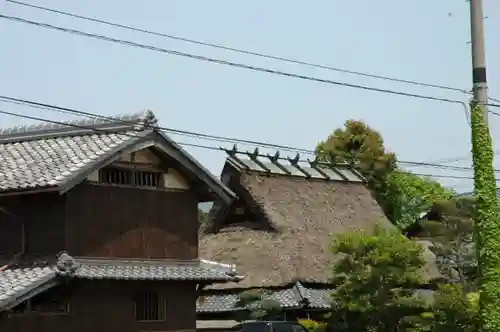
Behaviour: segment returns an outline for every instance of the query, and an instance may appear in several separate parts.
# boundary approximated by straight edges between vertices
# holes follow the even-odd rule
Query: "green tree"
[[[477,327],[478,309],[476,286],[476,275],[477,263],[475,255],[475,245],[473,237],[474,223],[474,198],[460,197],[436,203],[427,215],[430,220],[422,221],[423,231],[422,235],[428,238],[434,244],[431,248],[436,256],[436,263],[443,277],[433,298],[433,302],[429,311],[422,315],[423,320],[420,325],[420,331],[443,332],[476,331]]]
[[[439,285],[438,290],[434,293],[433,302],[429,311],[421,314],[420,319],[414,322],[415,328],[411,330],[418,332],[473,332],[477,331],[478,315],[479,306],[478,305],[478,293],[466,293],[463,287],[457,284],[445,284]]]
[[[367,180],[367,184],[373,195],[384,211],[387,217],[395,224],[403,228],[418,219],[420,213],[424,212],[436,201],[450,197],[454,194],[441,186],[438,182],[399,170],[397,166],[395,154],[387,151],[381,134],[361,121],[350,120],[345,122],[345,126],[336,130],[326,140],[319,143],[316,148],[316,152],[321,159],[329,161],[347,162],[355,167]]]
[[[475,252],[475,244],[473,235],[474,227],[474,209],[475,199],[466,197],[458,197],[449,200],[435,203],[428,214],[428,220],[422,222],[423,230],[423,234],[430,239],[433,244],[431,249],[436,256],[436,261],[439,269],[444,278],[446,283],[463,285],[467,291],[475,291],[475,287],[477,263]]]
[[[443,187],[440,183],[429,178],[419,176],[409,172],[394,171],[388,175],[386,192],[380,194],[387,217],[401,228],[405,228],[419,219],[421,214],[426,212],[431,208],[434,203],[444,200],[450,199],[454,194],[454,192]]]
[[[386,151],[383,139],[379,132],[376,131],[361,121],[349,120],[345,122],[345,127],[338,129],[324,141],[320,142],[316,148],[317,154],[330,161],[347,162],[355,166],[358,171],[366,178],[369,188],[376,193],[385,192],[385,181],[387,177],[392,171],[396,169],[396,154]]]
[[[332,294],[333,306],[334,310],[330,318],[330,329],[336,331],[377,331],[384,332],[403,331],[405,327],[404,322],[406,317],[420,313],[425,302],[415,295],[415,288],[423,282],[423,272],[425,264],[422,254],[423,250],[420,245],[406,238],[397,229],[385,229],[377,227],[373,233],[363,232],[356,232],[339,235],[332,244],[331,248],[334,255],[339,258],[333,266],[333,272],[336,277],[334,283],[338,286]]]
[[[256,320],[272,320],[279,319],[282,312],[281,304],[276,300],[272,298],[272,294],[268,291],[263,289],[253,289],[251,290],[245,291],[239,294],[237,302],[235,304],[235,308],[239,309],[244,308],[246,309],[244,313],[239,315],[238,320],[242,321],[247,319]]]
[[[480,310],[479,331],[484,332],[500,332],[500,221],[498,209],[497,187],[493,167],[493,155],[491,138],[488,127],[483,116],[482,108],[477,105],[472,105],[471,113],[472,145],[474,172],[474,195],[476,199],[476,251],[478,263],[480,302]]]
[[[204,225],[208,220],[208,212],[206,212],[200,209],[198,209],[198,220],[200,225]]]

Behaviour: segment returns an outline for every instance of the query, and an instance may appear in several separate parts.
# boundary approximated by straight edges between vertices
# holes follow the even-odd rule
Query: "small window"
[[[141,171],[132,169],[118,168],[114,168],[105,168],[100,170],[99,175],[99,182],[104,183],[122,185],[126,185],[144,187],[163,187],[163,177],[161,172],[145,171]]]
[[[127,185],[132,185],[133,183],[132,170],[125,169],[111,168],[105,168],[100,170],[99,174],[100,176],[100,182],[112,184]]]
[[[162,295],[157,292],[149,292],[142,292],[136,295],[135,300],[134,298],[135,316],[137,321],[162,321],[166,320],[166,316],[167,304],[165,299]]]
[[[135,173],[134,171],[135,179],[135,185],[139,186],[156,187],[161,187],[162,185],[162,179],[163,181],[162,173],[158,172],[154,172],[136,171]]]

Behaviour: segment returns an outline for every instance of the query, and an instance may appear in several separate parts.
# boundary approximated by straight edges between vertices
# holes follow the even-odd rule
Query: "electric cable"
[[[285,151],[298,153],[302,153],[310,155],[316,155],[316,151],[288,146],[250,140],[239,139],[237,138],[214,135],[158,126],[153,126],[154,129],[182,136],[192,137],[204,140],[210,140],[219,142],[250,145],[258,147],[269,148]],[[6,102],[30,107],[86,117],[90,119],[101,119],[106,121],[131,125],[136,123],[121,119],[78,110],[70,108],[53,105],[0,95],[0,102]],[[438,168],[445,170],[464,171],[472,171],[472,167],[453,166],[436,164],[426,162],[410,161],[398,161],[399,164],[415,167],[420,166]],[[3,111],[2,114],[25,117],[29,119],[54,123],[71,126],[71,124],[27,116],[7,112]],[[191,146],[203,148],[210,148],[214,150],[219,150],[219,148],[193,144]]]
[[[319,64],[277,56],[221,45],[187,38],[164,33],[145,29],[101,19],[95,17],[91,17],[47,7],[14,0],[6,0],[6,2],[43,11],[92,22],[109,26],[166,38],[198,45],[206,46],[233,52],[260,57],[270,59],[317,68],[360,76],[408,84],[439,89],[464,93],[469,94],[470,92],[464,89],[437,84],[433,84],[419,81],[403,79],[350,70]]]
[[[86,37],[129,46],[168,54],[178,56],[230,66],[238,68],[261,72],[282,76],[329,84],[346,87],[407,97],[451,103],[465,105],[465,103],[459,100],[424,95],[368,86],[337,81],[287,72],[261,67],[208,57],[200,55],[172,50],[126,40],[109,37],[104,35],[94,34],[79,30],[71,29],[30,20],[18,17],[0,14],[0,18],[40,27],[73,34]],[[500,105],[492,104],[488,106],[496,107],[500,107]]]

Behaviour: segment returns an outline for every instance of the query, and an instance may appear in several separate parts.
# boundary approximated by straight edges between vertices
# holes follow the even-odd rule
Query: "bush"
[[[327,327],[327,324],[322,322],[320,322],[308,319],[299,319],[298,322],[302,325],[310,332],[325,332]]]

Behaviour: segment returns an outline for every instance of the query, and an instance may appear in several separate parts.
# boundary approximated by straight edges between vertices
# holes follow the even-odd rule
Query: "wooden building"
[[[364,180],[359,174],[344,164],[339,165],[301,162],[299,156],[293,159],[260,155],[257,150],[253,153],[242,153],[232,149],[229,154],[221,175],[222,182],[239,196],[231,205],[221,201],[215,204],[211,211],[211,222],[205,227],[200,242],[200,253],[208,258],[231,264],[238,262],[238,269],[246,278],[239,283],[227,283],[211,287],[204,292],[198,304],[198,319],[230,319],[235,312],[243,309],[234,307],[239,295],[246,290],[258,288],[266,289],[272,293],[272,297],[279,302],[287,317],[313,317],[315,313],[328,310],[330,306],[331,274],[332,255],[329,249],[332,234],[350,231],[371,229],[376,223],[389,226],[389,222],[365,185]]]
[[[0,331],[11,332],[25,331],[52,332],[169,331],[196,330],[196,300],[201,287],[213,283],[239,280],[233,266],[199,259],[198,254],[198,203],[218,199],[230,205],[236,195],[158,128],[154,113],[147,111],[140,114],[122,117],[112,120],[85,120],[58,125],[46,124],[0,130]]]

